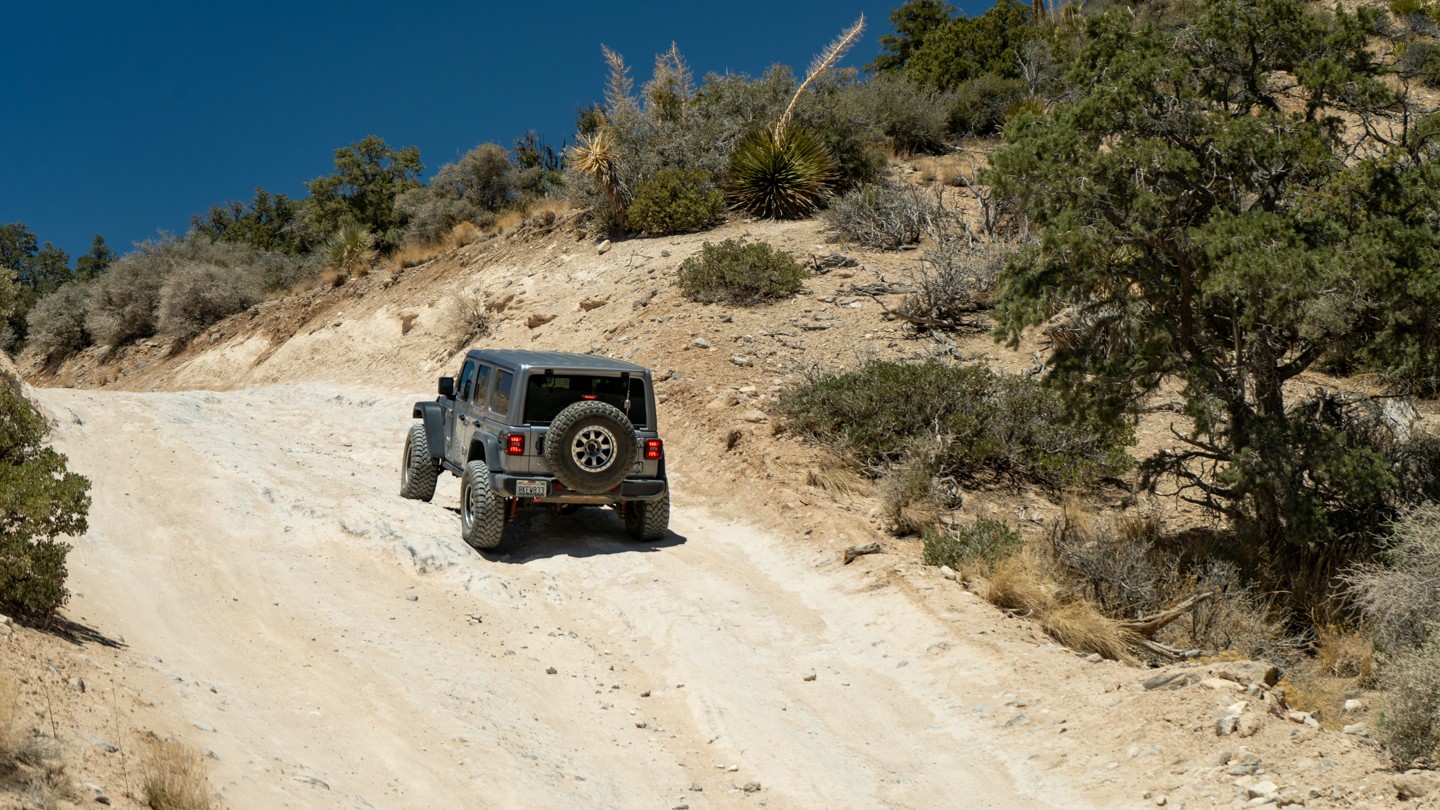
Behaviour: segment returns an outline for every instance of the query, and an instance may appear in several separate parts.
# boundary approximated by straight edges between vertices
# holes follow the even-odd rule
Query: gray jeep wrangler
[[[659,436],[652,374],[641,366],[609,358],[568,353],[509,350],[471,350],[466,353],[458,378],[440,377],[436,401],[415,403],[404,450],[400,495],[429,502],[442,469],[461,477],[461,527],[464,540],[477,549],[492,549],[500,543],[504,526],[522,506],[547,505],[565,512],[586,505],[609,505],[619,510],[629,534],[639,541],[656,541],[667,531],[670,507],[663,443]]]

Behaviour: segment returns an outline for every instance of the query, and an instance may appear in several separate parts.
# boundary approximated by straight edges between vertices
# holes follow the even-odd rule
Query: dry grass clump
[[[447,235],[445,242],[447,248],[452,250],[472,243],[478,240],[483,234],[481,229],[476,223],[469,221],[462,221],[454,226]]]
[[[172,739],[152,741],[142,762],[144,802],[153,810],[207,810],[214,806],[205,762],[196,750],[182,742]]]
[[[24,758],[28,747],[28,735],[22,721],[24,709],[20,699],[20,683],[13,674],[4,673],[0,675],[0,766],[11,767],[18,761]]]
[[[1083,601],[1073,601],[1064,604],[1040,616],[1040,623],[1045,632],[1061,644],[1080,652],[1095,653],[1109,659],[1132,662],[1136,660],[1131,650],[1137,639],[1116,621],[1100,612],[1093,604]]]
[[[508,235],[525,223],[525,215],[522,211],[511,210],[498,213],[492,228],[493,233],[500,236]]]
[[[1019,555],[997,565],[988,583],[986,599],[998,607],[1030,616],[1043,616],[1056,609],[1058,587],[1041,569],[1029,555]]]
[[[1078,652],[1097,653],[1106,658],[1129,662],[1136,660],[1130,648],[1135,639],[1114,620],[1106,616],[1088,601],[1063,594],[1060,585],[1049,577],[1041,564],[1030,555],[1023,554],[998,563],[989,582],[986,599],[997,606],[1035,619],[1046,633],[1060,643]]]
[[[851,496],[859,494],[866,489],[865,478],[850,461],[832,453],[825,452],[810,468],[807,474],[807,484],[837,496]]]

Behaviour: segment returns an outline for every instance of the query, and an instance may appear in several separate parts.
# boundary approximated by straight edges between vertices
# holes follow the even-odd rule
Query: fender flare
[[[495,436],[487,432],[477,432],[473,437],[467,455],[466,462],[473,460],[483,460],[492,473],[500,471],[501,466],[498,441]]]
[[[445,409],[437,402],[417,402],[414,407],[412,413],[413,418],[422,419],[431,457],[444,460],[446,446],[444,428]]]

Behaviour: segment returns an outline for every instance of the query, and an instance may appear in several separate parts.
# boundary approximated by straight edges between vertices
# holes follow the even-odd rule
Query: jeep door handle
[[[469,421],[467,417],[463,415],[462,414],[459,418],[460,423],[469,424]]]

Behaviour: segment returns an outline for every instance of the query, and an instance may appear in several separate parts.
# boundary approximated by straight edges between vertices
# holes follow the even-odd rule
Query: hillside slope
[[[845,251],[859,262],[810,278],[805,296],[753,309],[684,302],[673,285],[675,267],[707,240],[759,238],[802,256],[831,254],[819,224],[734,222],[706,235],[620,242],[603,252],[560,224],[462,248],[420,266],[271,302],[219,324],[179,351],[152,341],[105,358],[92,351],[57,370],[27,369],[57,421],[58,443],[97,484],[91,531],[72,554],[73,614],[128,645],[103,666],[121,680],[132,725],[186,738],[214,753],[213,776],[229,806],[423,807],[472,796],[477,806],[938,807],[1226,806],[1258,796],[1322,807],[1368,807],[1395,801],[1395,780],[1359,739],[1276,718],[1242,672],[1194,668],[1164,689],[1143,687],[1155,673],[1076,656],[919,563],[913,541],[885,537],[872,496],[832,494],[807,484],[811,470],[833,461],[777,432],[766,407],[776,390],[814,368],[846,367],[868,357],[960,356],[1015,371],[1033,368],[1032,346],[1006,351],[981,333],[945,345],[886,318],[869,285],[913,277],[919,254]],[[459,541],[453,509],[459,487],[447,476],[432,505],[399,500],[397,462],[412,399],[427,398],[463,346],[446,309],[457,294],[489,302],[494,331],[479,344],[604,353],[655,367],[676,495],[675,537],[646,548],[620,542],[608,512],[536,517],[515,528],[499,555],[477,556]],[[965,511],[1038,521],[1057,507],[1034,494],[973,495]],[[843,548],[875,539],[886,551],[842,564]],[[1216,716],[1240,715],[1242,738],[1215,735]]]

